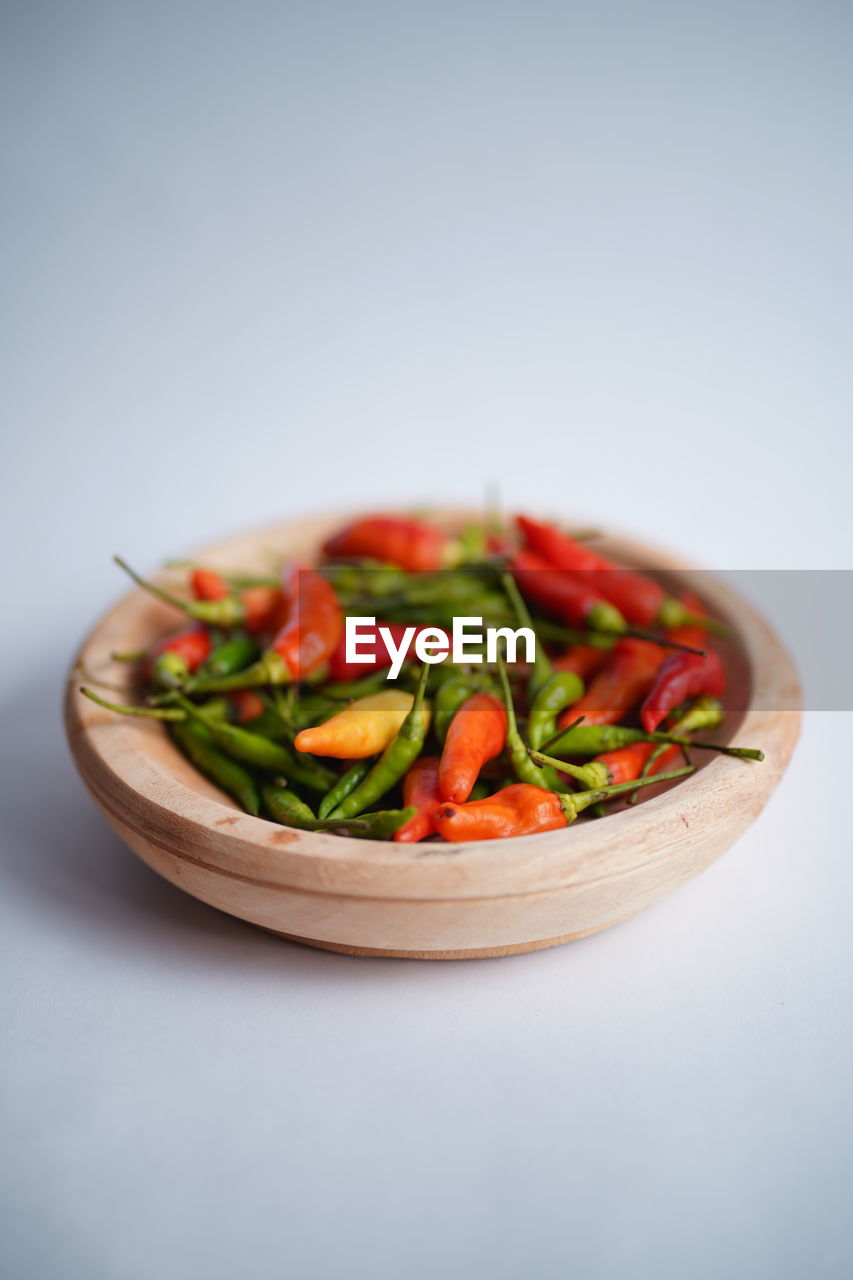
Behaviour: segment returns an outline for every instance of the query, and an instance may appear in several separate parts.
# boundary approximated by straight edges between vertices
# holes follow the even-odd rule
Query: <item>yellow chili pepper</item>
[[[413,705],[414,698],[411,693],[395,690],[390,690],[357,700],[320,725],[300,731],[294,739],[294,745],[299,751],[343,759],[361,759],[381,753],[395,738]],[[423,704],[424,732],[428,729],[430,716],[429,707]]]

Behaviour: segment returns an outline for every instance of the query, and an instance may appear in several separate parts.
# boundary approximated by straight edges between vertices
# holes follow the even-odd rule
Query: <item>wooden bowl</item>
[[[732,711],[717,739],[762,747],[767,759],[759,764],[697,752],[698,772],[668,789],[659,789],[634,807],[558,831],[494,842],[402,845],[297,831],[246,815],[183,759],[159,724],[116,716],[78,695],[82,671],[129,694],[131,673],[110,653],[144,648],[175,625],[175,612],[137,589],[123,599],[91,632],[69,677],[65,705],[67,734],[77,768],[106,820],[138,856],[173,884],[214,907],[292,940],[351,954],[430,958],[486,957],[535,950],[583,937],[631,916],[696,875],[723,853],[762,810],[790,759],[800,728],[800,692],[792,660],[767,623],[723,583],[633,541],[606,539],[601,548],[628,565],[654,566],[671,585],[695,586],[714,614],[731,625],[734,638],[724,646]],[[299,520],[238,537],[204,551],[207,562],[234,568],[267,564],[284,553],[309,560],[325,535],[342,521],[340,516]],[[447,512],[444,521],[451,528],[472,513]]]

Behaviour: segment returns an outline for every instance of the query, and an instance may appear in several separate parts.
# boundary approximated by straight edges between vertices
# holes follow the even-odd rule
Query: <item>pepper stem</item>
[[[580,766],[565,762],[528,747],[528,755],[538,767],[550,766],[584,784],[586,789],[593,789],[608,785],[609,779],[609,773],[606,766],[599,762],[593,761]]]
[[[163,708],[143,707],[114,703],[104,699],[85,686],[80,686],[80,692],[92,701],[106,709],[124,715],[162,720],[177,721],[182,721],[186,719],[186,714],[183,710],[176,708]]]
[[[598,789],[564,795],[560,799],[569,824],[587,807],[633,791],[644,786],[656,785],[685,777],[695,771],[694,765],[680,769],[633,781],[609,785]]]
[[[185,613],[189,612],[188,604],[164,589],[141,577],[122,557],[115,555],[112,559],[123,571],[127,573],[136,584],[160,600],[177,608]]]
[[[533,670],[531,683],[534,693],[553,673],[553,665],[539,644],[529,611],[513,575],[505,570],[501,575],[502,585],[521,627],[525,627],[533,632],[535,644]]]

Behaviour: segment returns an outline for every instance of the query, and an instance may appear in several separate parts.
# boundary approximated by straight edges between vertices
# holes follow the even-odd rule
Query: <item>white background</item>
[[[413,1277],[842,1276],[850,1272],[850,933],[849,714],[811,714],[791,771],[761,819],[707,875],[631,922],[566,949],[499,961],[446,964],[349,960],[279,943],[182,896],[132,859],[96,814],[71,767],[58,722],[63,671],[92,620],[122,588],[112,551],[146,567],[233,528],[339,505],[480,499],[496,483],[506,504],[632,530],[718,568],[850,568],[851,10],[836,3],[463,3],[37,3],[5,7],[2,34],[4,408],[2,486],[4,597],[2,692],[4,1043],[2,1270],[20,1280],[146,1280],[153,1277]]]

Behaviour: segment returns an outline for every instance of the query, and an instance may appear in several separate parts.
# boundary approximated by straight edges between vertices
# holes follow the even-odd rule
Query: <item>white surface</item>
[[[6,605],[2,706],[5,1189],[0,1270],[21,1280],[295,1276],[412,1277],[842,1276],[850,1273],[851,855],[848,815],[850,715],[812,715],[788,778],[754,829],[707,875],[634,921],[567,949],[501,961],[439,965],[340,959],[276,942],[186,899],[135,862],[99,819],[72,770],[60,735],[58,703],[65,663],[91,620],[121,588],[111,551],[145,566],[231,528],[330,504],[402,498],[477,500],[492,479],[508,502],[635,529],[723,568],[850,566],[850,11],[834,4],[597,6],[580,16],[564,4],[363,5],[26,5],[4,14],[2,115],[6,135],[2,514]]]

